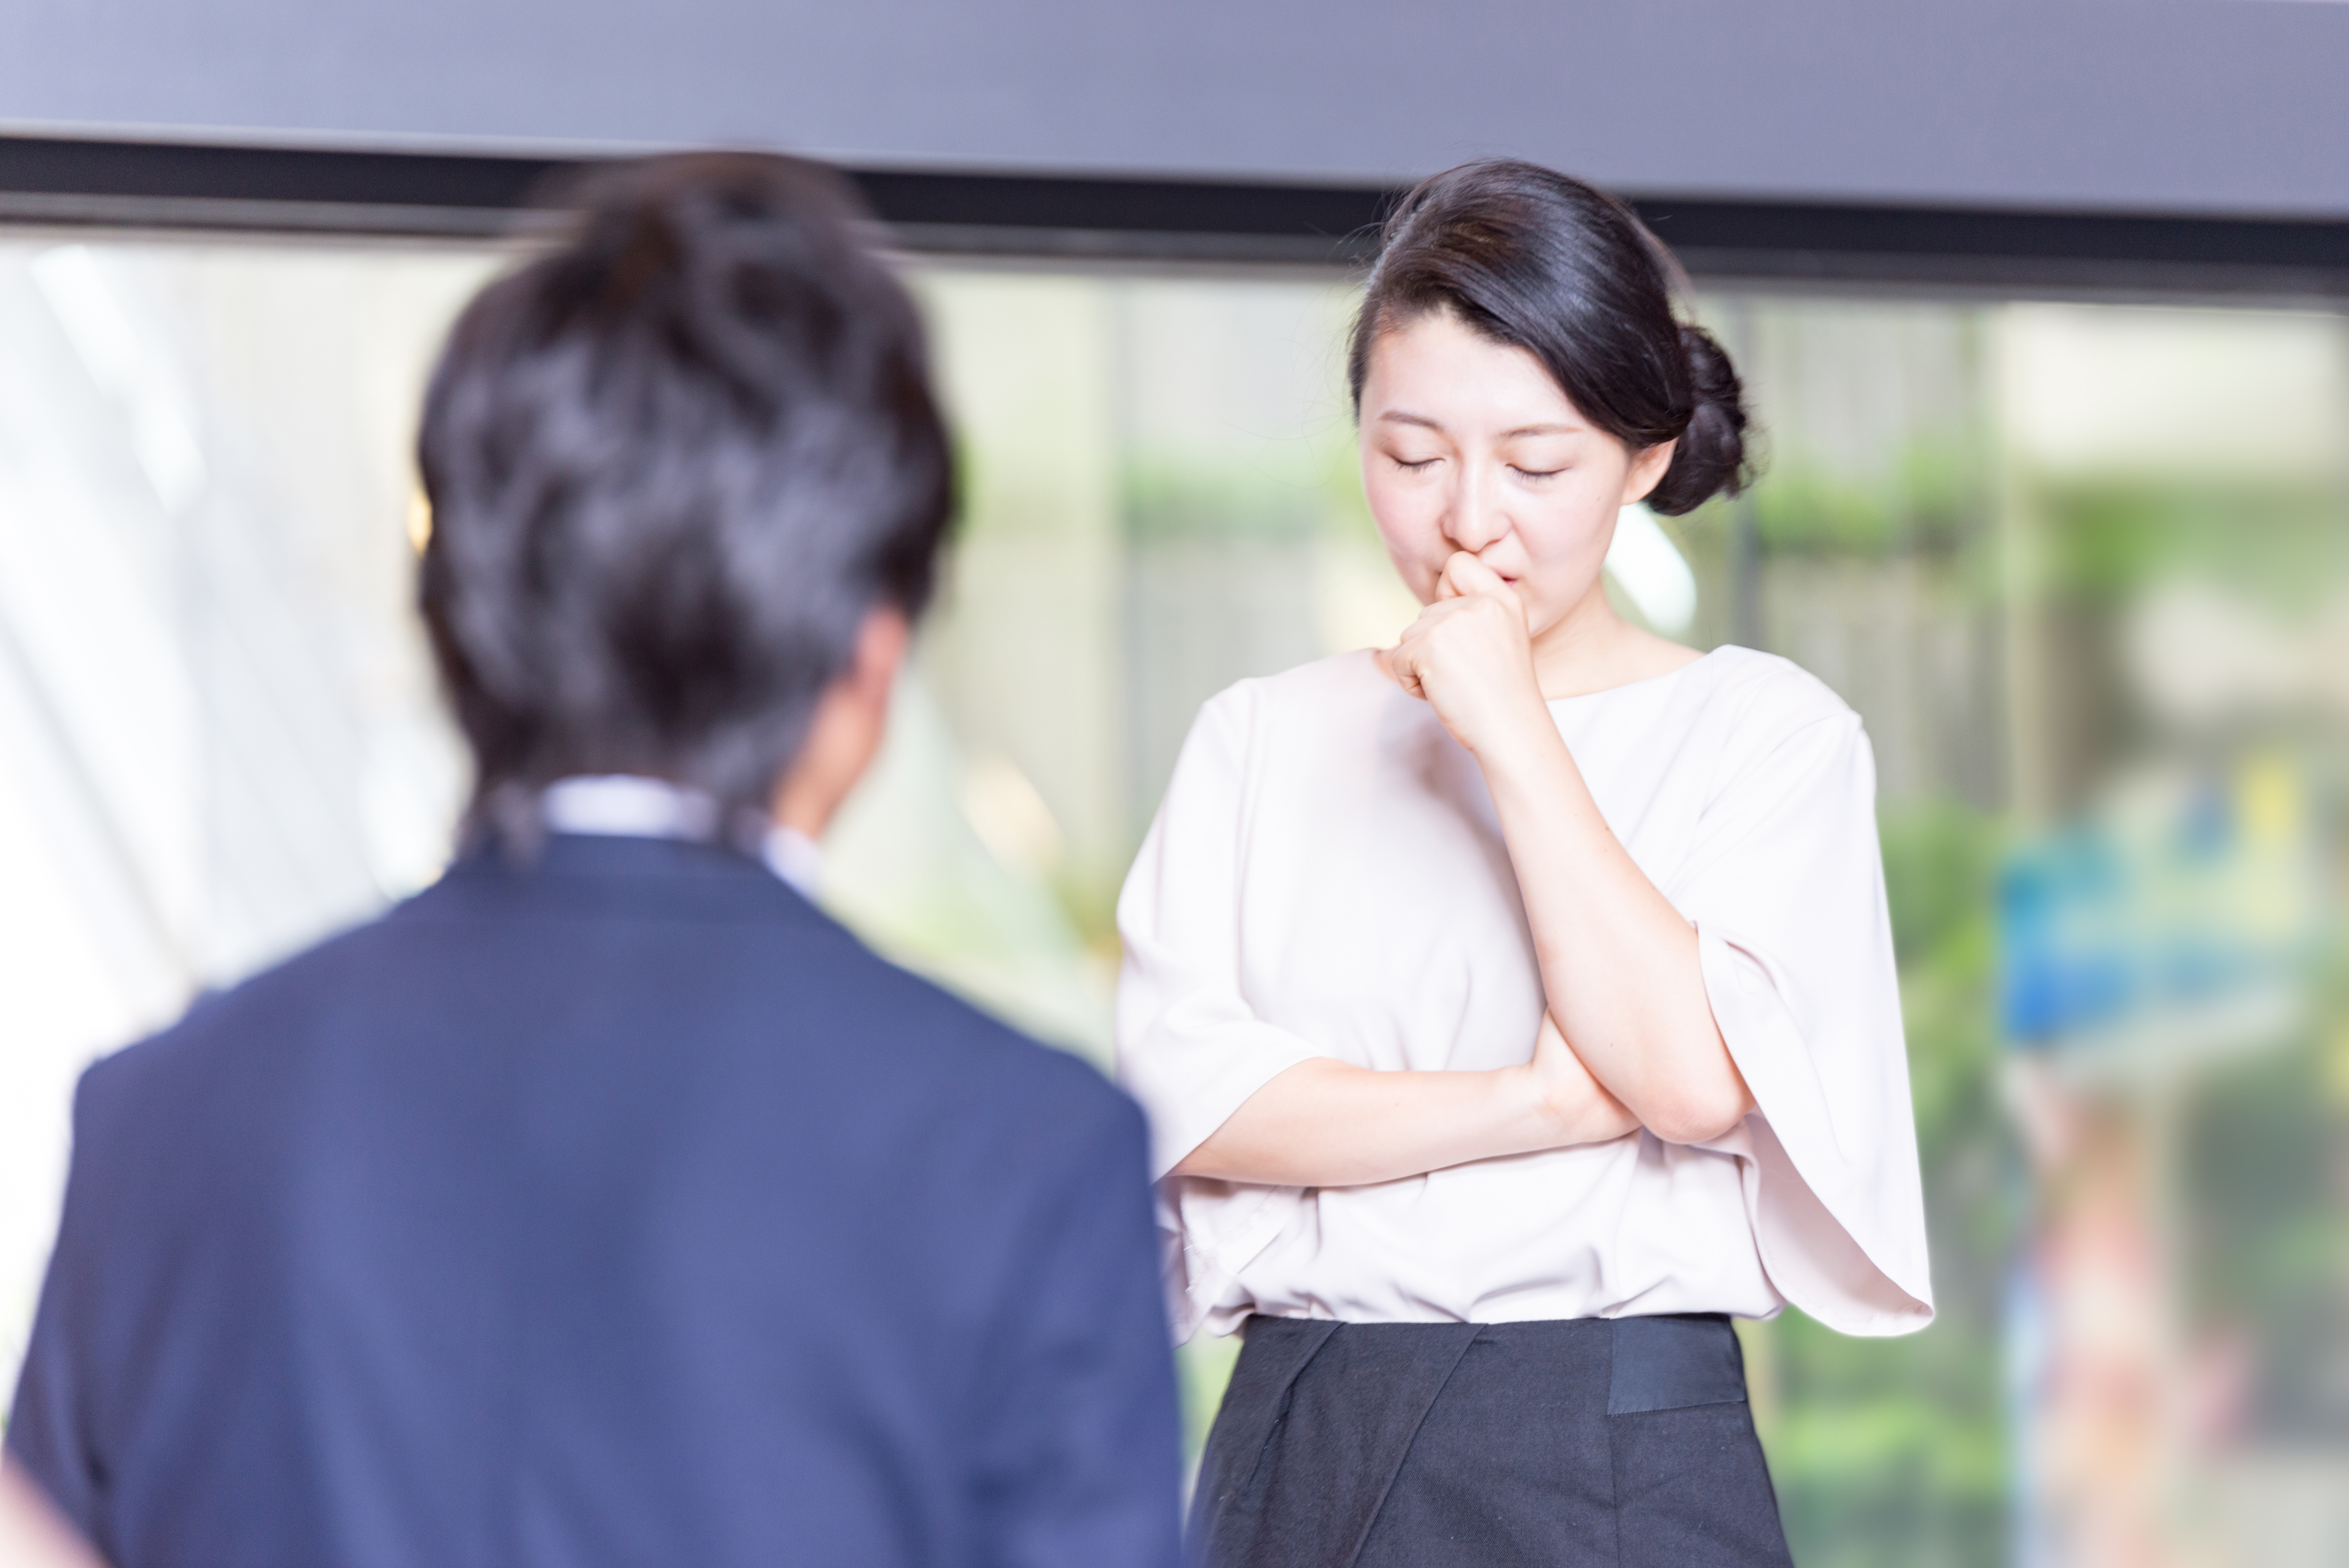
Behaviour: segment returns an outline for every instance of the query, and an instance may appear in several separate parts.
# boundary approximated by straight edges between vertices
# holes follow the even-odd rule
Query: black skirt
[[[1742,1352],[1725,1316],[1690,1315],[1499,1324],[1342,1324],[1257,1315],[1248,1320],[1242,1354],[1205,1450],[1192,1515],[1193,1553],[1210,1568],[1739,1568],[1791,1564],[1775,1497],[1748,1409]]]

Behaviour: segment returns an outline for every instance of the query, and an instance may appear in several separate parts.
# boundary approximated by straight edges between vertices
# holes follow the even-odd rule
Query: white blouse
[[[1914,1127],[1874,811],[1873,758],[1857,717],[1819,682],[1783,658],[1725,646],[1671,674],[1548,706],[1606,820],[1642,870],[1695,928],[1712,1008],[1759,1109],[1707,1145],[1670,1145],[1651,1135],[1467,1164],[1378,1185],[1300,1190],[1165,1175],[1260,1087],[1292,1064],[1320,1056],[1377,1069],[1483,1069],[1529,1060],[1546,1001],[1522,903],[1482,773],[1423,702],[1402,693],[1362,651],[1233,686],[1203,707],[1118,905],[1126,955],[1117,1005],[1118,1076],[1150,1114],[1177,1336],[1232,1331],[1248,1313],[1357,1321],[1507,1321],[1706,1311],[1767,1317],[1790,1302],[1833,1328],[1862,1336],[1908,1333],[1932,1318]]]

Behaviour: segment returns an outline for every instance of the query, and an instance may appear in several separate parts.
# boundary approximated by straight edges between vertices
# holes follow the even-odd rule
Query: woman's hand
[[[1379,655],[1383,667],[1407,692],[1428,700],[1445,727],[1463,746],[1480,756],[1503,738],[1547,723],[1523,605],[1507,581],[1472,554],[1461,551],[1450,557],[1437,583],[1437,597],[1402,634],[1396,646]]]

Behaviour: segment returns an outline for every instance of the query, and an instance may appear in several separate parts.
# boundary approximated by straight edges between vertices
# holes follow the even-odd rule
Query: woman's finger
[[[1378,652],[1381,668],[1409,694],[1424,698],[1426,695],[1422,677],[1423,662],[1433,648],[1431,638],[1435,630],[1453,618],[1468,612],[1469,606],[1457,597],[1426,604],[1417,618],[1402,630],[1394,647]]]
[[[1408,630],[1404,640],[1393,648],[1380,651],[1377,655],[1381,669],[1409,695],[1424,699],[1425,694],[1420,682],[1415,655],[1411,647]]]
[[[1455,552],[1446,562],[1443,583],[1450,587],[1450,595],[1464,596],[1481,593],[1506,593],[1510,591],[1508,582],[1470,552]]]

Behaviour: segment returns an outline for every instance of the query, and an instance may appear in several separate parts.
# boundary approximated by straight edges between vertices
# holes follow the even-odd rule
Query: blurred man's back
[[[758,245],[792,230],[802,175],[745,159],[680,166],[624,186],[626,211],[512,299],[469,312],[437,385],[424,443],[442,528],[427,565],[427,614],[484,777],[472,847],[440,884],[385,917],[196,1007],[178,1027],[94,1067],[80,1089],[67,1208],[8,1437],[9,1449],[119,1568],[148,1564],[1019,1564],[1166,1568],[1176,1556],[1174,1419],[1137,1111],[1081,1063],[1031,1044],[871,955],[751,852],[765,813],[813,830],[864,761],[906,616],[919,609],[945,506],[943,448],[919,387],[914,459],[881,445],[860,471],[883,488],[869,532],[822,533],[858,516],[854,418],[910,406],[901,376],[841,364],[837,299],[763,340],[738,325],[682,355],[664,336],[661,269],[716,268],[714,296],[764,322]],[[831,413],[832,513],[792,511],[790,428],[771,484],[705,450],[605,527],[547,523],[594,475],[556,468],[508,505],[536,438],[514,436],[512,402],[550,359],[575,320],[591,324],[580,383],[607,407],[615,385],[657,439],[669,377],[719,355],[720,415],[688,410],[688,444],[730,417],[753,437],[800,418],[767,396],[761,356],[802,347],[854,386]],[[551,789],[632,772],[672,820],[577,833],[542,806]],[[794,287],[839,266],[822,222]],[[598,686],[549,653],[609,664]],[[654,353],[634,384],[620,343]],[[577,466],[608,460],[587,429]]]

